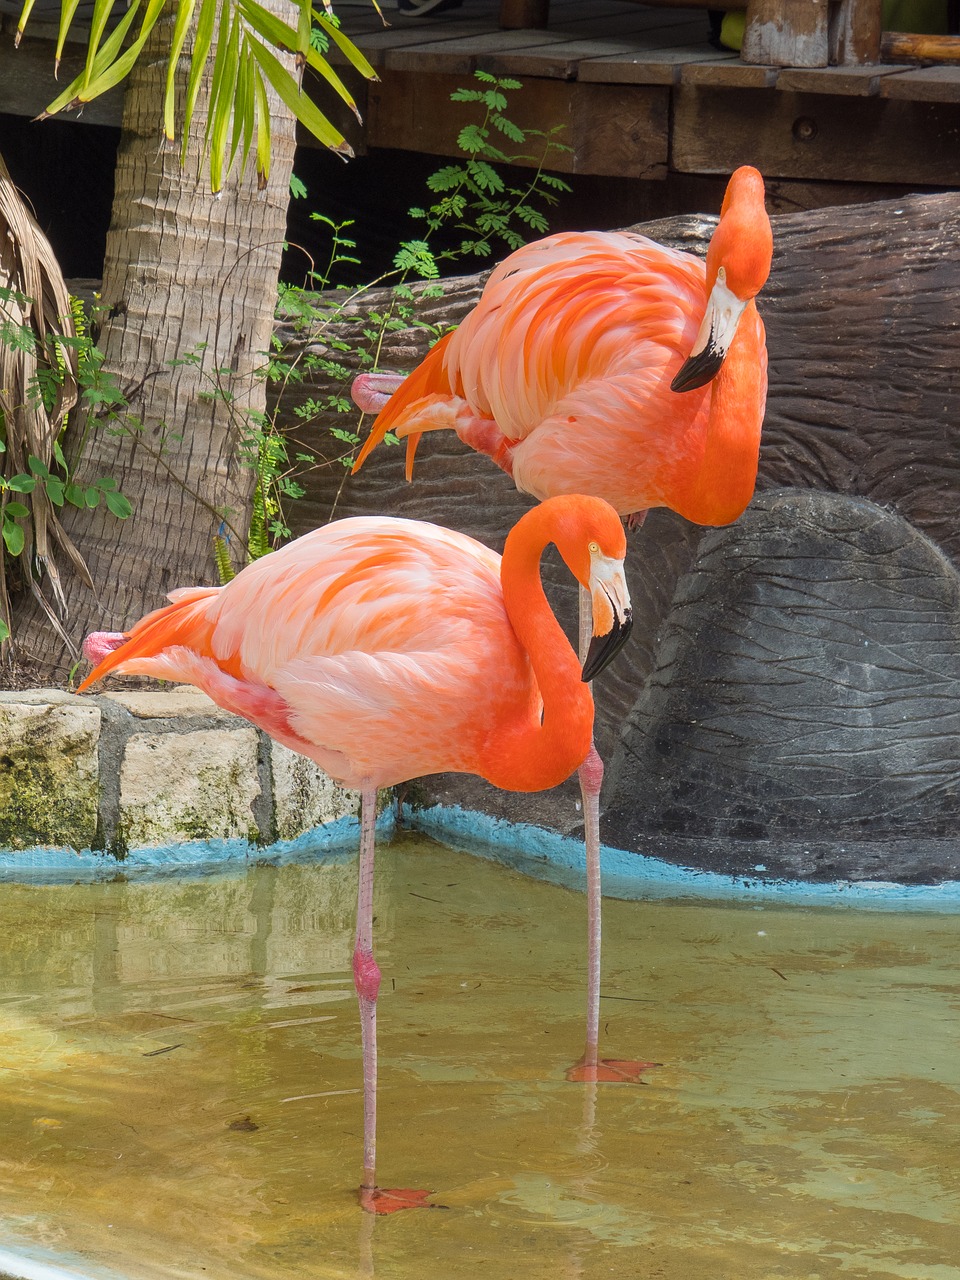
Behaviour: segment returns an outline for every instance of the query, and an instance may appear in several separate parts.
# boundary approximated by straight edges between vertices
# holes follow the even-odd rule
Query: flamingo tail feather
[[[387,433],[401,424],[403,418],[419,401],[436,394],[449,395],[451,388],[443,368],[444,356],[451,333],[440,339],[417,368],[409,375],[392,395],[378,415],[352,469],[352,475],[359,470],[375,447],[382,441]],[[406,475],[408,480],[412,477],[414,457],[420,436],[420,431],[407,435]]]
[[[172,603],[145,616],[126,635],[123,642],[105,655],[79,686],[78,692],[82,692],[112,672],[135,674],[151,674],[150,661],[172,647],[183,646],[202,653],[207,649],[211,626],[206,617],[207,601],[221,591],[219,587],[186,589],[172,593]]]

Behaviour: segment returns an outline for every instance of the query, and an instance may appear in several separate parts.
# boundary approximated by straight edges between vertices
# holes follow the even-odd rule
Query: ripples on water
[[[384,975],[380,1004],[381,1090],[379,1172],[387,1185],[434,1187],[444,1211],[403,1213],[374,1222],[355,1206],[362,1133],[359,1035],[351,974],[355,862],[258,866],[212,874],[73,885],[2,885],[0,897],[0,1243],[95,1275],[413,1280],[592,1280],[614,1275],[662,1280],[875,1280],[960,1280],[960,917],[669,902],[606,902],[602,1052],[661,1061],[641,1085],[572,1086],[562,1072],[582,1052],[584,898],[419,839],[402,837],[378,850],[377,953]]]

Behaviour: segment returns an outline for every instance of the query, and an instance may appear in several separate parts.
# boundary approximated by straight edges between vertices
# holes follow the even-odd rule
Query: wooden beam
[[[776,81],[777,88],[783,91],[863,97],[875,96],[881,92],[881,81],[886,77],[908,69],[905,65],[889,66],[876,64],[864,66],[832,66],[824,68],[781,68]]]
[[[943,65],[904,70],[883,79],[881,83],[881,94],[885,97],[915,101],[960,103],[960,66]]]
[[[548,130],[560,122],[566,129],[559,139],[571,149],[552,158],[548,167],[558,172],[663,179],[667,174],[669,111],[669,91],[666,87],[626,85],[606,86],[545,79],[511,103],[511,116],[521,128]],[[460,77],[443,75],[413,76],[386,70],[380,82],[369,87],[366,145],[450,156],[458,156],[457,135],[469,118],[460,104],[450,102],[450,93],[460,85]]]
[[[955,142],[960,130],[960,105],[889,100],[878,96],[835,98],[831,96],[768,90],[735,91],[682,85],[674,90],[674,125],[671,156],[674,169],[692,173],[728,173],[741,164],[749,162],[771,177],[960,187],[960,150]]]
[[[893,32],[884,32],[881,41],[881,56],[884,62],[916,62],[948,64],[953,63],[960,63],[960,37],[947,35],[934,35]]]

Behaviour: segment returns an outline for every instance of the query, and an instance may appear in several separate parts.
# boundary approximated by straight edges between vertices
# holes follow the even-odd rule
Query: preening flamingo
[[[699,524],[720,525],[737,519],[753,495],[766,391],[765,332],[753,300],[769,276],[772,238],[760,172],[743,166],[731,176],[705,262],[634,233],[560,233],[517,249],[493,271],[477,304],[455,331],[439,341],[411,375],[361,374],[353,384],[353,397],[364,411],[380,410],[355,465],[357,470],[388,430],[407,439],[407,478],[421,433],[451,427],[467,445],[490,456],[522,490],[542,499],[564,493],[586,493],[606,499],[622,516],[641,518],[650,507],[664,506]]]
[[[717,526],[737,519],[753,495],[766,391],[765,332],[753,300],[768,277],[773,252],[760,172],[743,166],[731,176],[705,262],[634,233],[560,233],[520,248],[493,271],[476,306],[453,333],[440,340],[411,375],[361,374],[353,384],[353,397],[363,410],[379,412],[354,468],[358,469],[388,430],[407,438],[406,472],[409,480],[421,433],[450,427],[468,446],[491,457],[522,490],[542,499],[573,492],[602,497],[635,526],[651,507],[665,506],[698,523]],[[600,966],[600,872],[588,848],[588,984],[586,1048],[582,1064],[570,1072],[571,1078],[630,1078],[640,1064],[624,1062],[607,1070],[597,1063]],[[595,751],[580,774],[585,805],[603,770]],[[581,645],[589,630],[588,603],[581,592]]]
[[[426,523],[384,517],[350,518],[330,524],[249,565],[224,587],[189,588],[171,593],[172,604],[144,617],[127,634],[97,633],[87,638],[85,653],[99,663],[81,685],[81,691],[111,672],[154,676],[198,686],[223,708],[246,717],[278,741],[312,759],[340,783],[361,790],[361,840],[357,920],[353,972],[360,1007],[364,1073],[364,1146],[360,1201],[371,1212],[385,1213],[423,1203],[428,1191],[379,1189],[376,1184],[376,1004],[381,975],[373,954],[374,833],[377,789],[432,773],[452,771],[476,773],[500,788],[528,792],[554,787],[590,759],[594,707],[588,681],[610,661],[629,635],[632,614],[623,572],[626,537],[614,510],[596,498],[563,495],[524,514],[506,538],[503,558],[467,536]],[[546,600],[540,580],[540,555],[551,541],[592,601],[595,633],[583,669]],[[598,844],[598,786],[586,819],[586,840]]]

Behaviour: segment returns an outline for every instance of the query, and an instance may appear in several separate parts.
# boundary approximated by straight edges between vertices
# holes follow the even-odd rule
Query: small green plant
[[[241,434],[244,462],[256,472],[254,507],[246,549],[253,559],[290,536],[284,506],[304,493],[299,477],[309,470],[332,465],[352,466],[359,440],[359,420],[348,389],[357,369],[376,369],[387,334],[417,326],[428,331],[435,342],[442,334],[416,317],[416,300],[442,296],[441,271],[488,258],[498,247],[508,251],[549,230],[547,212],[569,185],[545,169],[551,159],[567,149],[560,140],[561,127],[547,131],[522,129],[509,118],[509,94],[521,90],[521,82],[476,71],[477,87],[459,88],[450,99],[478,109],[479,118],[464,125],[458,139],[463,161],[442,166],[426,180],[433,201],[408,213],[421,227],[418,234],[400,243],[391,270],[359,287],[330,288],[335,268],[359,265],[349,220],[338,223],[316,212],[311,218],[326,225],[330,236],[327,262],[310,273],[311,290],[281,284],[278,299],[278,315],[314,340],[294,359],[287,358],[276,340],[263,366],[275,404],[293,388],[319,374],[335,388],[320,398],[307,396],[294,409],[296,428],[281,428],[277,414],[247,418]],[[343,426],[326,426],[325,436],[334,444],[333,451],[306,446],[300,430],[328,420],[331,413],[345,417]],[[386,305],[364,307],[367,294],[386,285],[391,290]],[[529,176],[522,184],[511,177],[520,161],[528,166]],[[503,147],[510,144],[528,150],[508,153]]]

